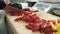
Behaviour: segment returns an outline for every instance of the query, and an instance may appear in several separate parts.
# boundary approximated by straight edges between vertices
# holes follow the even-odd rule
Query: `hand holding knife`
[[[0,9],[3,9],[10,12],[17,12],[22,10],[20,9],[16,8],[12,6],[8,5],[2,0],[0,0]]]

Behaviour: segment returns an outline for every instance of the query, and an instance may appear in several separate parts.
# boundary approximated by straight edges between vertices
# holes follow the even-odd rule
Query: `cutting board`
[[[6,16],[7,20],[8,23],[12,30],[14,34],[42,34],[44,33],[37,32],[33,32],[25,27],[25,26],[27,23],[23,21],[17,22],[13,20],[17,18],[17,16],[12,16],[7,14]],[[59,17],[46,13],[42,11],[38,11],[40,12],[36,12],[37,16],[39,16],[41,18],[49,20],[52,19],[52,20],[56,19],[60,18]]]

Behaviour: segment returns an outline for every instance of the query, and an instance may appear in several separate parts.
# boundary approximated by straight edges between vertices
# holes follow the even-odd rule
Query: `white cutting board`
[[[42,34],[39,32],[33,32],[25,27],[25,26],[27,23],[23,21],[17,22],[13,20],[18,16],[12,16],[7,14],[6,16],[7,20],[8,23],[12,30],[14,34]],[[37,12],[37,15],[42,18],[47,19],[55,19],[59,18],[59,17],[51,15],[47,13],[40,11],[41,12]]]

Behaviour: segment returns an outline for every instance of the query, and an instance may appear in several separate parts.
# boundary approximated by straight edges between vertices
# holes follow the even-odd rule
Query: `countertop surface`
[[[33,32],[25,27],[25,26],[27,23],[23,21],[17,22],[13,20],[17,18],[17,16],[12,16],[7,14],[6,16],[7,20],[8,23],[12,30],[14,34],[40,34],[40,32]],[[41,18],[51,20],[49,19],[55,20],[53,19],[58,19],[59,17],[46,13],[42,11],[36,13],[38,17],[39,16]]]

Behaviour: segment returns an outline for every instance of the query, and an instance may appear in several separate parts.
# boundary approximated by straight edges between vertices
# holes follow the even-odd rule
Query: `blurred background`
[[[58,9],[58,8],[60,9],[60,0],[4,0],[6,4],[8,4],[14,6],[15,7],[21,8],[21,7],[24,8],[24,7],[35,7],[43,11],[46,12],[50,11],[52,9],[54,10],[53,8],[57,8]],[[4,10],[0,10],[0,15],[2,16],[0,18],[3,18],[0,20],[0,31],[1,33],[0,34],[6,33],[5,34],[14,34],[10,28],[10,26],[7,24],[6,18],[4,17],[5,13]],[[51,12],[54,12],[57,13],[55,11],[51,11]],[[56,15],[56,14],[52,13],[53,14]],[[60,13],[59,13],[60,16]],[[18,6],[17,5],[18,5]],[[51,5],[52,5],[52,6]],[[50,13],[50,12],[49,13]],[[57,14],[58,15],[58,14]],[[4,20],[5,19],[5,20]]]

